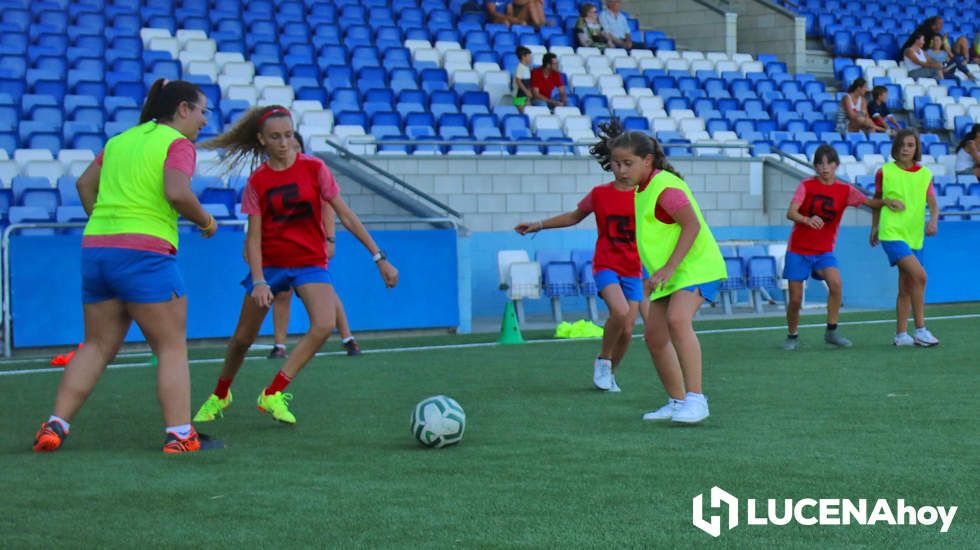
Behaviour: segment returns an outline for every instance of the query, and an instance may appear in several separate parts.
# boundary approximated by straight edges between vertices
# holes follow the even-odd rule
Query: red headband
[[[261,116],[258,120],[257,125],[261,126],[266,119],[273,115],[279,114],[292,117],[291,116],[290,112],[283,108],[275,108],[268,111]]]

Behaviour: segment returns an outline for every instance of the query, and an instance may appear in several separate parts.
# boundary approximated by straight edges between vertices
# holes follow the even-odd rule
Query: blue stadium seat
[[[22,190],[19,200],[18,205],[26,207],[35,207],[43,209],[47,214],[49,218],[53,218],[57,207],[60,206],[60,198],[58,190],[48,186],[44,188],[28,188]]]
[[[7,225],[9,222],[9,211],[13,204],[13,194],[11,189],[7,188],[0,188],[0,225]]]
[[[749,258],[746,264],[746,277],[748,284],[748,288],[753,289],[776,288],[777,284],[776,262],[774,257],[766,255],[754,255]]]
[[[939,130],[943,129],[943,114],[941,105],[930,103],[923,106],[921,113],[923,128],[930,130]]]
[[[93,132],[76,132],[67,143],[70,148],[90,150],[97,153],[103,149],[106,141],[104,132],[99,131]]]
[[[488,132],[490,133],[485,135],[492,135],[501,136],[498,117],[493,114],[478,114],[470,118],[470,126],[471,132],[479,139],[483,139],[478,136],[482,133]]]
[[[420,74],[420,82],[424,90],[431,94],[434,90],[448,90],[448,74],[444,69],[432,68],[424,68]]]
[[[374,88],[369,90],[364,94],[362,106],[364,113],[370,117],[375,113],[381,111],[391,111],[394,107],[394,94],[391,89],[385,88]]]
[[[645,133],[649,133],[651,129],[649,125],[649,121],[647,118],[640,116],[629,116],[624,118],[623,119],[623,125],[625,130],[632,130],[641,131]]]
[[[367,128],[368,119],[368,115],[359,109],[357,110],[351,110],[335,111],[335,125],[343,125],[360,126],[363,128]]]
[[[237,198],[237,193],[235,189],[220,187],[207,187],[200,192],[199,199],[202,204],[221,204],[225,206],[229,214],[234,218],[235,206]]]
[[[505,115],[501,121],[502,134],[509,139],[514,140],[531,136],[528,117],[522,114],[517,115]]]
[[[76,179],[71,176],[63,176],[58,180],[57,189],[60,199],[60,204],[63,206],[76,206],[81,204],[76,185]]]
[[[733,256],[725,255],[724,260],[727,274],[727,278],[721,282],[720,289],[723,291],[734,291],[746,288],[746,283],[744,277],[744,262],[742,258],[737,256]]]
[[[223,188],[224,184],[220,178],[211,176],[194,175],[191,180],[191,189],[196,196],[200,197],[204,190],[210,188]]]

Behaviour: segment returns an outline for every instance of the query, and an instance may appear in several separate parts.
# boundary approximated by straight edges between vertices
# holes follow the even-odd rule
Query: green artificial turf
[[[492,334],[365,340],[363,357],[316,357],[289,388],[297,426],[279,425],[253,407],[258,392],[273,378],[279,363],[259,358],[248,362],[232,388],[235,401],[222,420],[196,427],[228,442],[225,450],[179,456],[162,455],[163,433],[152,368],[109,369],[73,423],[71,437],[59,452],[39,456],[29,450],[33,434],[51,410],[59,374],[37,373],[0,376],[4,404],[0,422],[0,547],[289,547],[460,548],[882,547],[975,547],[978,530],[978,361],[980,317],[929,321],[942,345],[932,349],[892,347],[892,323],[842,325],[840,331],[855,342],[854,349],[831,349],[822,344],[822,328],[802,329],[803,348],[789,354],[778,349],[785,332],[778,318],[697,323],[699,329],[718,330],[755,326],[775,329],[701,334],[711,418],[695,428],[645,423],[639,417],[666,401],[641,339],[637,338],[617,377],[623,394],[604,394],[590,388],[596,341],[378,352],[417,345],[437,346],[495,340]],[[960,507],[948,533],[939,534],[939,526],[748,526],[743,523],[715,539],[692,527],[692,498],[716,485],[741,498],[903,499],[910,504]],[[463,405],[468,421],[463,443],[437,451],[421,448],[409,434],[409,415],[418,400],[443,392]],[[194,409],[212,390],[220,363],[203,361],[192,364]],[[929,316],[980,313],[976,306],[928,309]],[[888,311],[845,315],[843,321],[890,319]],[[195,361],[222,356],[220,348],[194,348]],[[21,362],[0,366],[0,371],[46,366]],[[525,332],[529,340],[546,334]]]

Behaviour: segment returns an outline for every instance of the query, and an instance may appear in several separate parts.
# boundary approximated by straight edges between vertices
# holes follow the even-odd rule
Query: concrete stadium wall
[[[804,70],[806,59],[805,19],[766,0],[625,0],[622,8],[639,20],[641,28],[661,30],[676,39],[679,49],[737,52],[754,54],[765,53],[775,54],[786,63],[791,73]],[[735,15],[736,17],[721,15],[718,11]]]
[[[728,16],[724,13],[733,11],[720,2],[716,8],[709,2],[701,2],[694,0],[627,0],[622,3],[622,9],[638,20],[641,28],[663,31],[675,40],[679,49],[735,53],[737,32],[736,19],[733,12]]]
[[[551,157],[409,157],[375,156],[369,158],[373,163],[463,213],[463,226],[474,232],[508,231],[522,221],[535,220],[569,211],[595,186],[611,180],[611,174],[602,171],[596,162],[586,157],[555,158]],[[692,189],[711,227],[782,225],[791,195],[806,172],[790,169],[778,169],[755,158],[670,157]],[[403,211],[351,181],[340,177],[339,182],[344,195],[357,213],[362,216],[406,215]],[[846,215],[844,224],[869,224],[870,214],[853,211]],[[588,218],[579,227],[594,229],[594,219]]]

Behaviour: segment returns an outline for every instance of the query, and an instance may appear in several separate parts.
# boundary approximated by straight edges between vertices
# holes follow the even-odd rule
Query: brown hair
[[[173,120],[180,103],[185,102],[197,105],[203,93],[197,85],[181,80],[168,81],[160,77],[152,84],[147,94],[139,119],[140,124],[153,120],[161,122],[168,122]]]
[[[831,145],[825,143],[818,146],[813,157],[813,162],[814,168],[822,160],[839,165],[840,161],[838,153]]]
[[[906,137],[910,136],[914,137],[916,144],[916,148],[913,160],[917,162],[921,161],[922,156],[921,147],[921,141],[918,131],[912,128],[905,128],[897,132],[891,147],[891,156],[894,160],[898,160],[898,156],[901,146],[901,145]]]
[[[867,81],[862,77],[857,77],[851,84],[847,89],[847,93],[852,93],[861,87],[866,85]]]
[[[878,85],[873,88],[871,92],[873,101],[878,101],[882,95],[888,91],[885,86]]]
[[[220,135],[201,144],[202,149],[225,149],[226,155],[223,161],[230,173],[242,163],[248,163],[249,167],[254,170],[260,163],[266,149],[257,138],[267,120],[274,118],[291,117],[289,111],[281,105],[273,105],[262,107],[255,107],[247,111],[235,122],[233,126]]]
[[[610,171],[612,150],[622,148],[628,149],[634,154],[641,157],[653,155],[653,168],[670,172],[682,179],[681,174],[668,162],[666,155],[660,143],[654,138],[640,131],[625,131],[621,123],[616,117],[607,122],[599,125],[601,139],[589,149],[590,153],[605,171]]]

